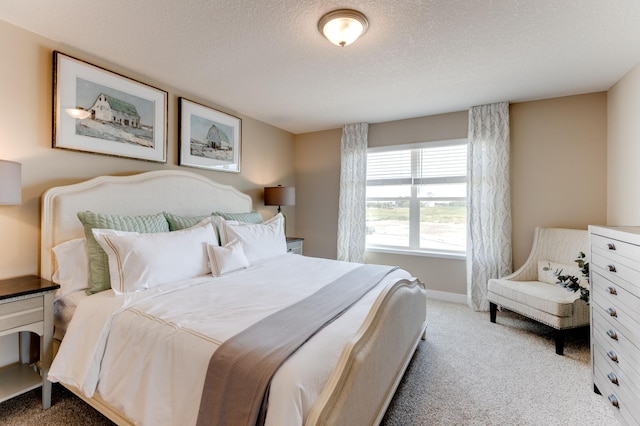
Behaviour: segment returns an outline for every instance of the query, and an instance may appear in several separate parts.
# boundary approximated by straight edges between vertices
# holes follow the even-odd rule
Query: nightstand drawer
[[[32,275],[0,280],[0,336],[21,332],[28,333],[34,333],[40,336],[39,343],[39,362],[35,363],[36,371],[31,366],[34,360],[30,344],[31,338],[20,338],[18,348],[19,362],[6,367],[0,368],[0,402],[16,396],[38,387],[42,387],[42,408],[49,408],[51,404],[51,383],[46,379],[52,359],[53,317],[53,305],[54,293],[60,286],[42,278]]]
[[[299,238],[291,237],[287,239],[287,250],[290,254],[291,253],[302,255],[303,253],[303,238]]]
[[[43,295],[29,298],[0,304],[0,332],[22,326],[38,322],[43,321],[44,317],[43,300]]]

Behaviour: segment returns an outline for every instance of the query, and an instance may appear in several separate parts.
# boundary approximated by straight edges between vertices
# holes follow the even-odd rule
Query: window
[[[367,208],[366,241],[367,249],[393,250],[458,254],[466,252],[466,225],[467,207],[466,202],[467,180],[467,143],[466,138],[446,141],[369,149],[367,157]]]

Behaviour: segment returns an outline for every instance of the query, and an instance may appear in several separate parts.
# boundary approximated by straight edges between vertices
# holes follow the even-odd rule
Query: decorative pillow
[[[236,239],[223,246],[211,245],[207,247],[212,272],[212,276],[216,277],[235,271],[249,267],[249,262],[244,252],[241,241]]]
[[[571,275],[579,278],[579,284],[584,287],[588,286],[587,280],[583,277],[579,267],[576,265],[569,265],[551,262],[546,260],[538,261],[538,281],[556,285],[559,281],[557,275]]]
[[[260,224],[252,224],[222,220],[220,226],[220,233],[221,243],[225,245],[237,238],[242,244],[243,250],[249,262],[252,263],[257,260],[287,253],[286,239],[284,231],[284,217],[279,213],[274,217]]]
[[[163,212],[163,214],[168,223],[170,231],[175,231],[184,229],[189,228],[196,225],[211,215],[193,216],[181,216],[166,212]]]
[[[106,290],[110,288],[109,269],[107,255],[96,241],[92,232],[93,228],[104,229],[110,229],[124,231],[144,233],[169,232],[168,224],[162,213],[153,215],[131,216],[127,216],[95,213],[87,211],[77,213],[78,217],[84,226],[85,235],[87,243],[87,248],[89,259],[89,266],[90,286],[86,293],[91,294]]]
[[[89,260],[87,250],[86,238],[79,238],[64,242],[52,248],[56,260],[57,266],[52,278],[54,282],[60,285],[55,297],[59,298],[76,291],[87,289],[89,286]]]
[[[106,229],[93,229],[93,233],[97,241],[107,254],[111,281],[111,287],[117,294],[121,294],[153,287],[184,279],[205,275],[211,271],[208,262],[207,245],[217,245],[217,238],[211,221],[191,228],[173,232],[149,233],[126,232]]]
[[[263,221],[262,215],[259,213],[254,211],[250,212],[236,213],[231,213],[221,212],[215,211],[217,212],[213,212],[213,215],[219,216],[226,220],[236,221],[240,222],[258,224],[262,223]]]

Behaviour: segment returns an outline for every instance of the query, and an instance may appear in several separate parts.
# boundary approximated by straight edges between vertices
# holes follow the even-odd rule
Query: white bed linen
[[[117,296],[110,290],[90,296],[78,306],[49,373],[49,380],[70,384],[78,388],[88,397],[97,392],[105,400],[137,423],[153,425],[195,424],[206,370],[211,356],[220,343],[261,319],[309,295],[357,266],[350,263],[286,254],[259,262],[250,268],[219,278],[207,277],[192,279],[127,295]],[[379,294],[401,278],[411,278],[406,271],[396,270],[341,317],[320,332],[292,356],[275,374],[271,388],[266,425],[301,425],[336,365],[345,344],[358,330]]]
[[[56,299],[54,302],[54,338],[60,340],[64,337],[67,328],[72,318],[76,308],[80,302],[88,297],[84,289],[82,289],[65,295]]]

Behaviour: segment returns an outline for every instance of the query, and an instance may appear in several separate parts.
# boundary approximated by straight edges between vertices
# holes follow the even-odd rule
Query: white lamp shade
[[[0,160],[0,205],[17,205],[21,204],[21,164],[16,162]]]

